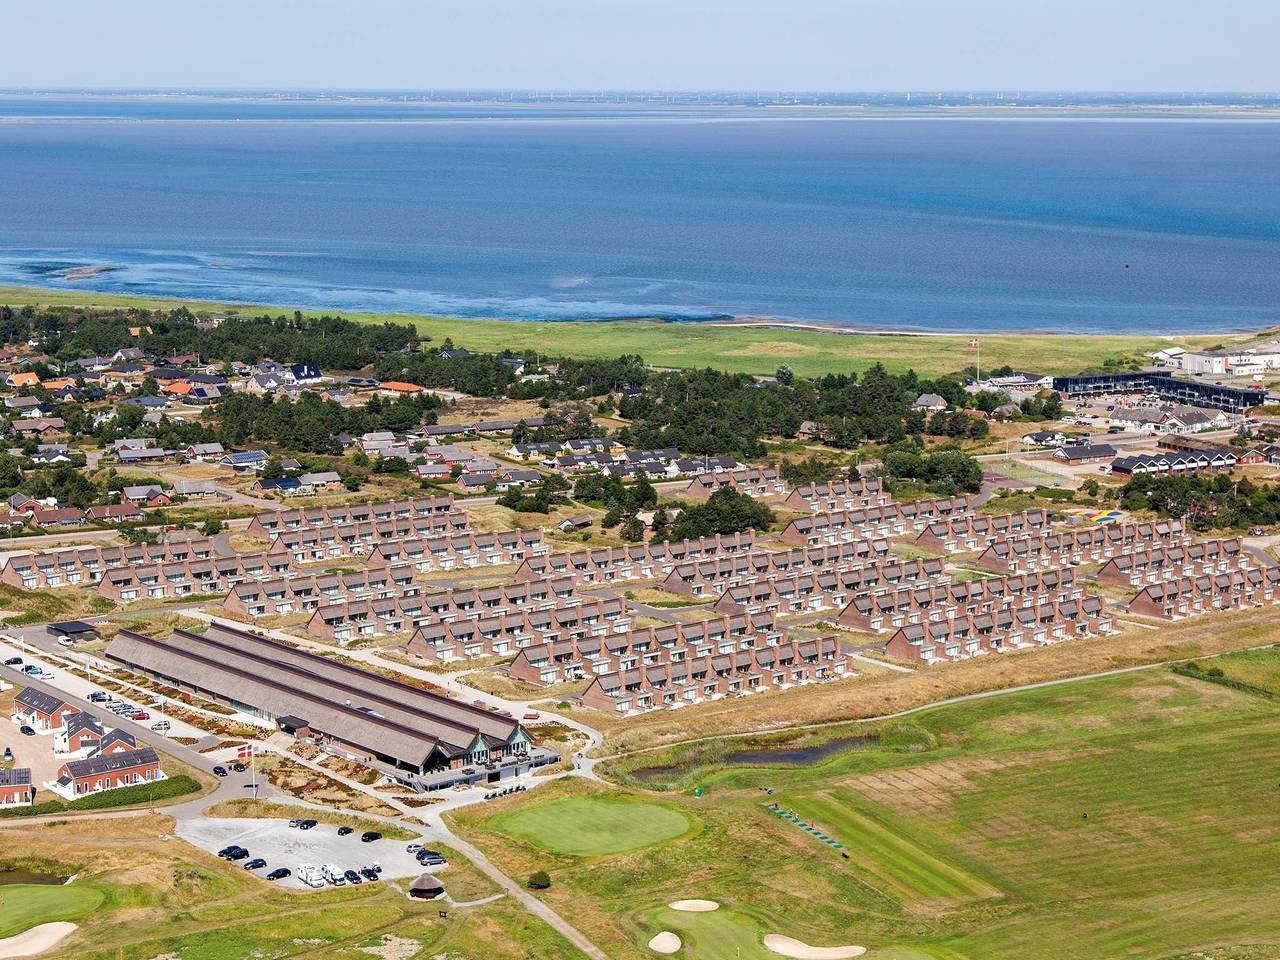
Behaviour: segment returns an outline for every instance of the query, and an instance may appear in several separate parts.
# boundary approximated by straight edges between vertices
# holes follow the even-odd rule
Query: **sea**
[[[60,96],[0,95],[0,283],[349,311],[393,311],[546,321],[655,317],[684,322],[760,317],[880,330],[1174,333],[1252,329],[1280,324],[1280,122],[1239,118],[894,115],[875,117],[779,107],[501,104],[196,97]]]

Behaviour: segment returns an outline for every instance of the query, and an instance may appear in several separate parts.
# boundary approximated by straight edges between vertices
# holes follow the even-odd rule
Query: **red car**
[[[131,719],[135,721],[144,721],[150,719],[150,714],[145,711],[139,711],[131,714]]]

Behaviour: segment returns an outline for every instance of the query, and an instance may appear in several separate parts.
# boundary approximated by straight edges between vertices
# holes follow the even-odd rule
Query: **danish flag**
[[[254,757],[254,746],[251,744],[243,744],[237,748],[237,759],[248,759]]]
[[[969,338],[968,344],[968,348],[972,349],[979,347],[979,340],[977,337]]]

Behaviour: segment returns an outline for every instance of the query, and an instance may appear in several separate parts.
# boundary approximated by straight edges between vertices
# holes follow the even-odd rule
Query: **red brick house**
[[[100,744],[104,735],[103,727],[95,717],[85,712],[77,712],[66,715],[62,730],[56,735],[54,749],[55,753],[79,753],[95,750]]]
[[[67,703],[52,695],[31,687],[26,687],[14,698],[14,713],[19,723],[29,725],[38,730],[52,731],[61,729],[68,717],[79,712],[79,708]]]
[[[91,521],[97,523],[119,523],[141,521],[144,517],[143,512],[131,502],[90,507],[88,514]]]
[[[31,773],[29,768],[13,768],[9,769],[0,769],[0,809],[19,806],[28,806],[33,803],[35,790],[31,782]]]
[[[139,749],[69,761],[60,766],[57,780],[52,786],[55,791],[69,800],[99,792],[164,779],[158,756],[154,748],[147,747]]]
[[[98,746],[92,753],[90,757],[109,756],[137,750],[137,742],[133,735],[120,729],[112,729],[103,736]]]

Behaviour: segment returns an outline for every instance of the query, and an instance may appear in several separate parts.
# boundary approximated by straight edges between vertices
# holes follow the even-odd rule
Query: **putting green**
[[[0,938],[9,937],[41,924],[58,921],[74,921],[92,912],[103,900],[102,892],[92,887],[76,885],[62,886],[15,884],[0,886]]]
[[[499,831],[521,837],[550,852],[578,856],[597,856],[628,851],[662,842],[682,835],[690,829],[691,821],[680,811],[660,804],[591,797],[573,797],[549,801],[496,817],[491,823]]]

